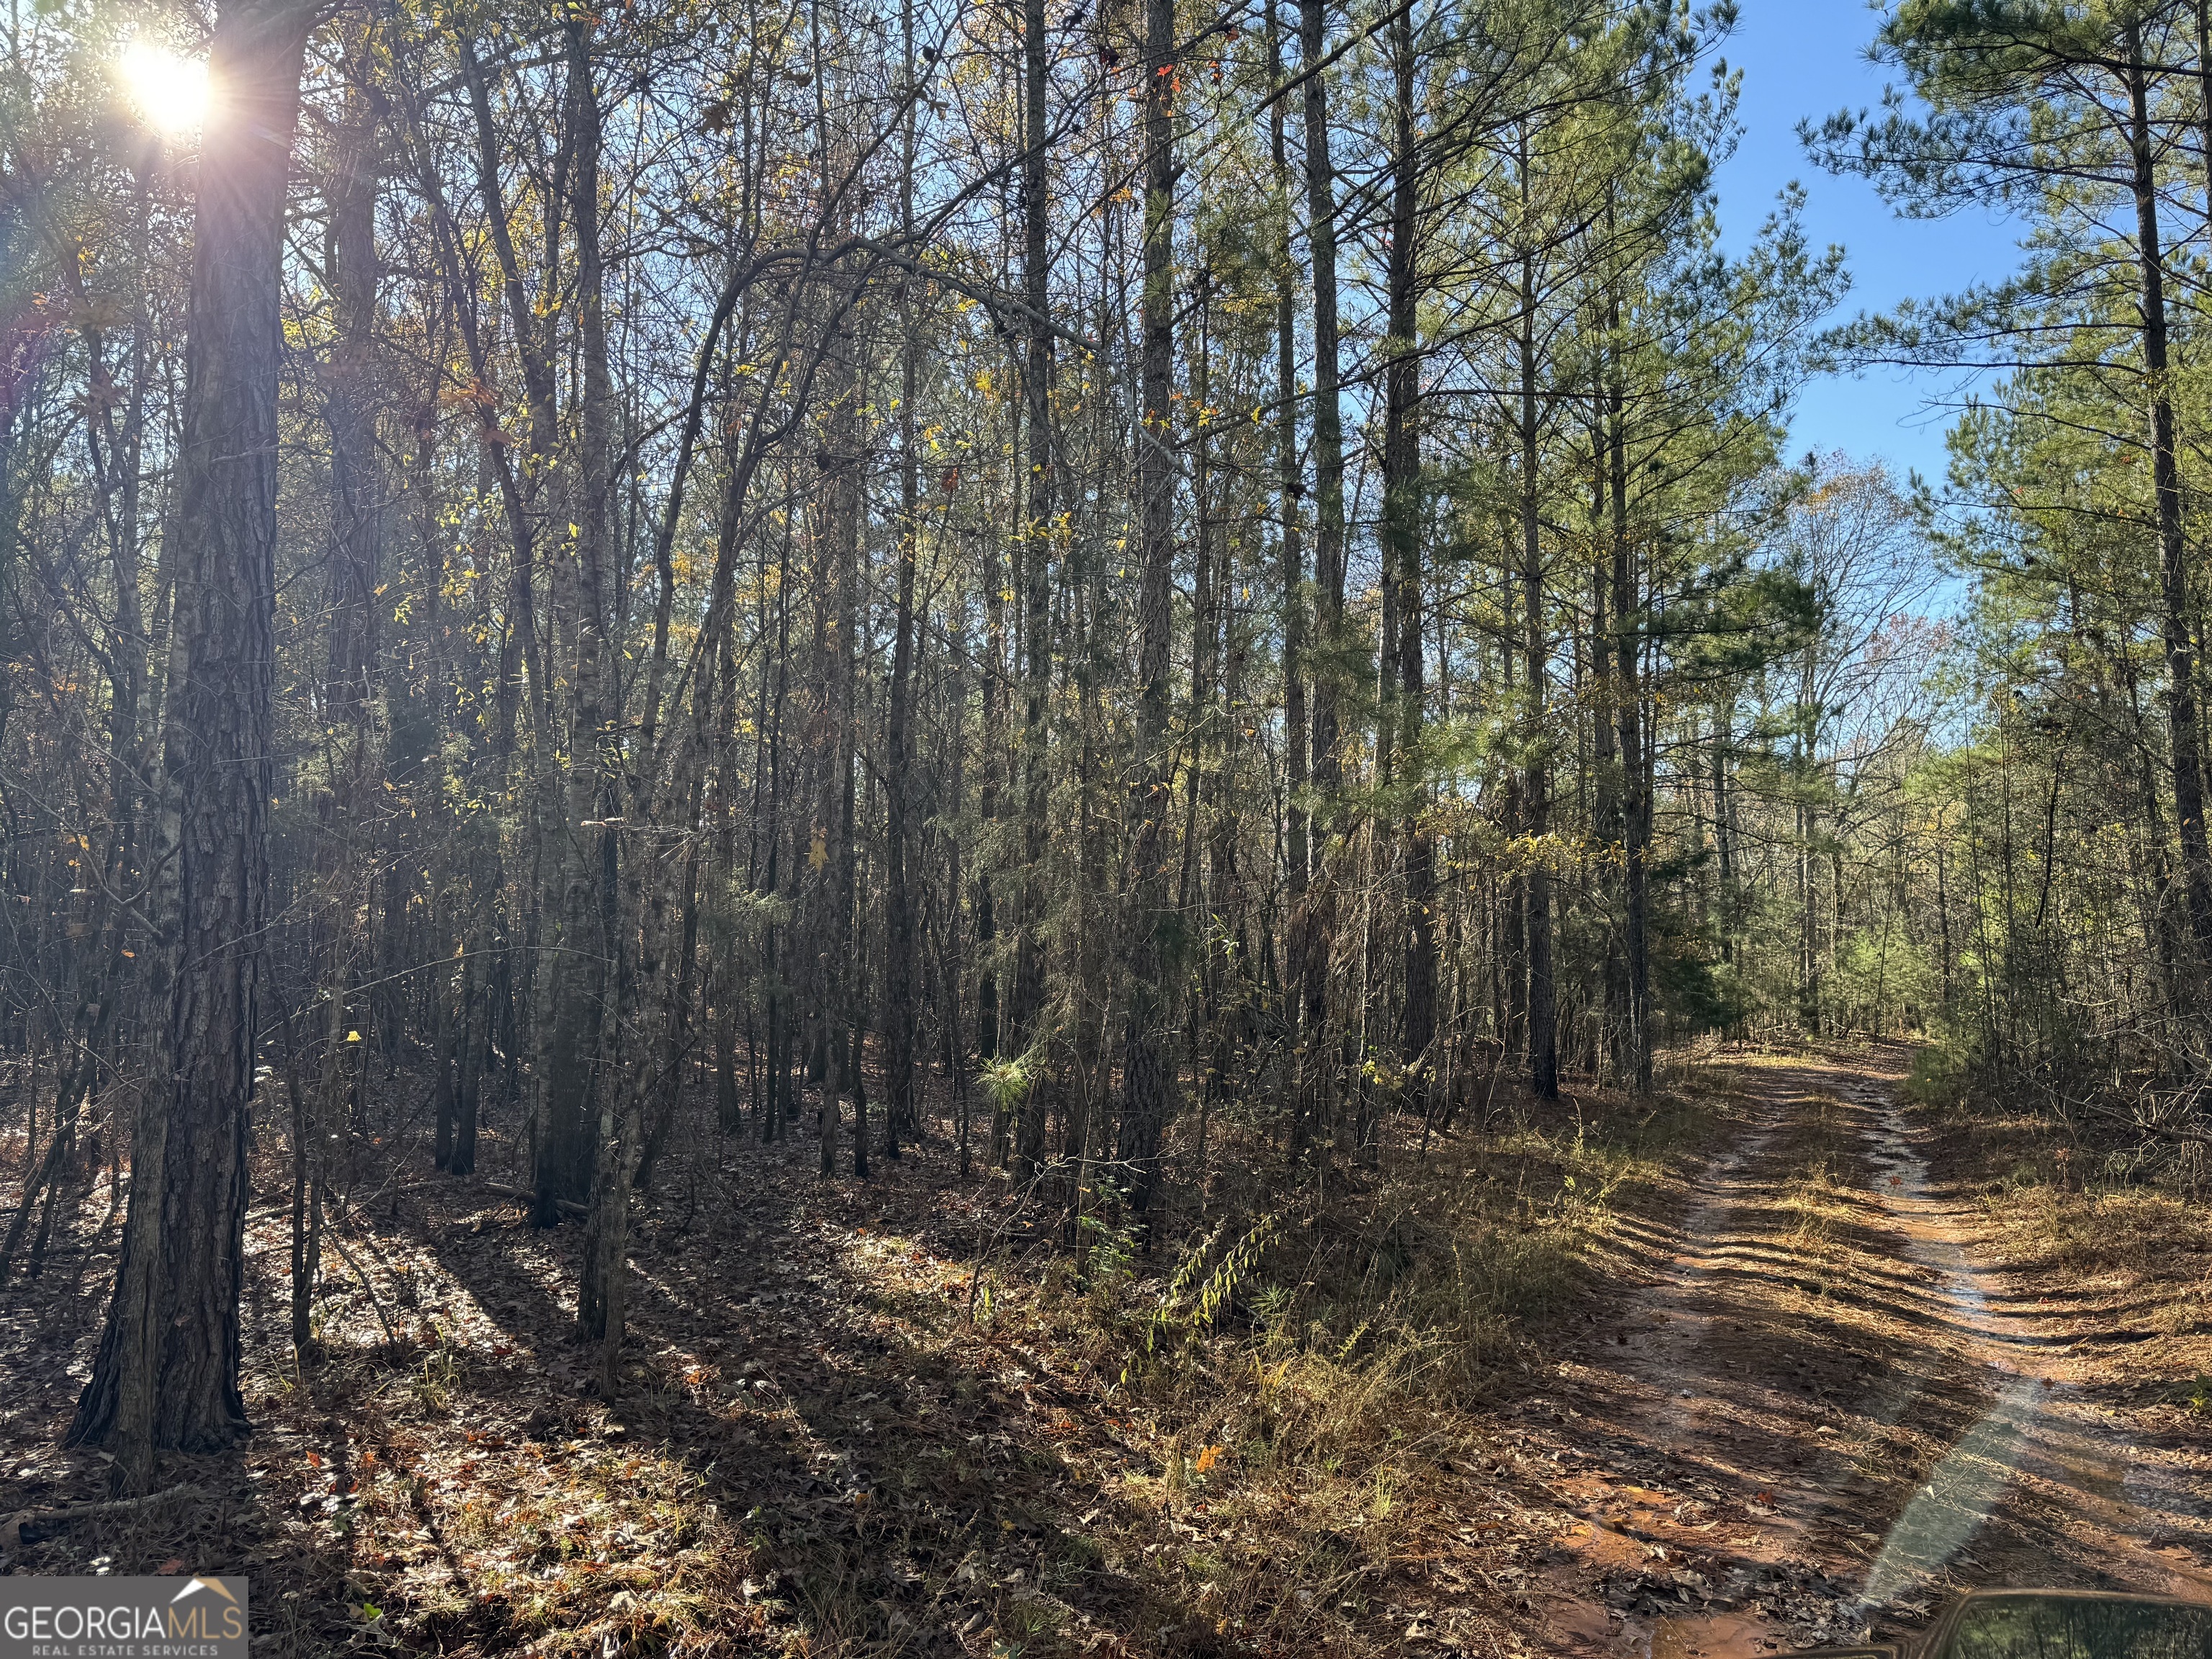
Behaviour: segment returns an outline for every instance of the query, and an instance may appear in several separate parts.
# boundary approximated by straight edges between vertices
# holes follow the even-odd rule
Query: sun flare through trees
[[[441,1204],[504,1205],[584,1394],[619,1401],[667,1319],[669,1217],[724,1212],[762,1267],[799,1247],[744,1228],[774,1170],[852,1202],[940,1170],[975,1266],[921,1294],[986,1318],[997,1251],[1025,1249],[1070,1307],[1163,1273],[1115,1389],[1230,1320],[1264,1325],[1312,1290],[1334,1211],[1492,1135],[1489,1182],[1553,1121],[1661,1122],[1700,1057],[1747,1038],[1916,1040],[1923,1091],[2128,1125],[2136,1147],[2202,1146],[2212,873],[2203,819],[2205,388],[2193,378],[2212,190],[2212,63],[2200,3],[1898,5],[1869,22],[1906,97],[1804,128],[1814,161],[1873,181],[1905,213],[2001,210],[2026,259],[2011,280],[1849,321],[1844,252],[1809,244],[1795,191],[1724,237],[1714,171],[1738,141],[1728,9],[1607,0],[620,0],[41,1],[0,21],[0,1285],[76,1273],[64,1435],[134,1498],[177,1456],[238,1455],[259,1422],[412,1336],[416,1290],[364,1241]],[[1809,376],[1904,364],[1971,382],[1942,482],[1791,445],[1792,404]],[[1408,1197],[1359,1247],[1377,1310],[1433,1238]],[[812,1652],[897,1650],[891,1614],[816,1610]],[[1480,1245],[1582,1220],[1613,1188],[1589,1174]],[[1193,1427],[1162,1480],[1225,1480],[1240,1455]],[[1345,1303],[1296,1340],[1350,1357],[1370,1328]],[[1467,1302],[1453,1377],[1504,1328]],[[1270,1411],[1267,1348],[1236,1384]]]

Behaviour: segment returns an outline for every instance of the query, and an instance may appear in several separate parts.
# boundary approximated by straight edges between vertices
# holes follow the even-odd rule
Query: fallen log
[[[534,1203],[537,1194],[532,1191],[500,1183],[485,1181],[479,1183],[483,1189],[494,1194]],[[589,1217],[589,1206],[565,1199],[556,1199],[556,1207],[560,1212],[580,1218]]]
[[[23,1533],[26,1527],[40,1528],[140,1510],[182,1497],[198,1494],[198,1486],[186,1483],[141,1497],[78,1504],[54,1510],[19,1511],[0,1521],[0,1548],[13,1553],[21,1550],[24,1542]]]

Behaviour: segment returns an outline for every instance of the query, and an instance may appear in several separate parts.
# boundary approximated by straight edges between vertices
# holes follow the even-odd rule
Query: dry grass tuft
[[[2102,1367],[2118,1389],[2148,1393],[2202,1415],[2205,1408],[2188,1406],[2212,1367],[2212,1220],[2185,1164],[2146,1156],[2145,1146],[2111,1127],[2092,1134],[2082,1127],[2014,1111],[1978,1115],[1962,1109],[1953,1113],[1938,1170],[1978,1195],[1994,1256],[2063,1307],[2078,1338],[2097,1346]]]
[[[2212,1217],[2174,1192],[2134,1186],[2072,1190],[2033,1178],[2004,1183],[1988,1202],[1989,1212],[2005,1228],[2015,1253],[2076,1275],[2154,1273],[2161,1260],[2178,1251],[2185,1255],[2212,1253]]]
[[[1095,1221],[1086,1258],[1054,1266],[1034,1300],[1000,1299],[994,1314],[1032,1346],[1078,1344],[1093,1373],[1114,1379],[1104,1404],[1144,1426],[1151,1464],[1125,1480],[1120,1516],[1095,1535],[1104,1560],[1201,1613],[1219,1638],[1267,1650],[1396,1652],[1403,1629],[1498,1630],[1493,1598],[1465,1586],[1454,1607],[1436,1607],[1431,1565],[1467,1553],[1465,1499],[1440,1494],[1504,1463],[1497,1415],[1539,1372],[1547,1329],[1620,1271],[1620,1217],[1659,1202],[1715,1128],[1717,1092],[1707,1086],[1697,1100],[1670,1096],[1656,1103],[1595,1097],[1542,1108],[1518,1101],[1453,1139],[1384,1147],[1373,1167],[1340,1171],[1325,1192],[1208,1228],[1165,1269],[1146,1273],[1131,1243]],[[1512,1504],[1501,1481],[1487,1501]]]

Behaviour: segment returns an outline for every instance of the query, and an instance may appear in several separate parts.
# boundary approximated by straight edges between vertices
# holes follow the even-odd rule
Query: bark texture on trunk
[[[1540,430],[1535,365],[1534,261],[1523,258],[1519,347],[1521,477],[1520,543],[1526,744],[1520,799],[1520,823],[1530,845],[1522,885],[1522,916],[1527,969],[1527,1052],[1532,1091],[1540,1098],[1555,1098],[1559,1089],[1558,1037],[1553,954],[1552,881],[1544,842],[1549,831],[1551,776],[1545,729],[1549,647],[1545,621],[1544,578],[1538,482]]]
[[[1167,830],[1173,760],[1168,750],[1176,470],[1172,383],[1175,300],[1172,268],[1176,172],[1172,138],[1175,0],[1146,0],[1145,137],[1146,153],[1140,370],[1141,413],[1137,470],[1142,558],[1138,597],[1139,693],[1127,915],[1127,989],[1120,1156],[1128,1167],[1131,1202],[1140,1214],[1148,1210],[1157,1189],[1158,1155],[1173,1081],[1167,1056],[1169,1015],[1165,991],[1169,897]]]
[[[1310,858],[1305,797],[1309,789],[1308,708],[1305,680],[1306,591],[1300,517],[1304,477],[1298,436],[1295,266],[1291,241],[1291,182],[1287,141],[1288,93],[1270,104],[1270,153],[1276,189],[1282,198],[1282,232],[1276,251],[1276,459],[1279,477],[1280,591],[1285,757],[1284,859],[1288,916],[1284,975],[1285,1013],[1294,1024],[1301,1023],[1308,956],[1312,947],[1307,904]],[[1285,74],[1279,15],[1271,0],[1267,27],[1270,82],[1279,85]]]
[[[2174,806],[2179,831],[2186,908],[2201,969],[2212,965],[2212,846],[2208,846],[2199,714],[2195,682],[2193,631],[2170,373],[2168,331],[2148,93],[2139,25],[2130,22],[2128,27],[2130,169],[2137,222],[2142,340],[2148,386],[2156,525],[2158,533]]]
[[[1024,723],[1022,744],[1023,860],[1021,927],[1016,945],[1013,1019],[1017,1043],[1026,1048],[1039,1040],[1046,998],[1042,937],[1048,905],[1045,868],[1048,839],[1048,719],[1052,663],[1050,607],[1052,559],[1058,514],[1051,405],[1053,355],[1049,322],[1047,125],[1048,53],[1045,0],[1024,0],[1024,125],[1026,147],[1023,162],[1024,301],[1030,313],[1024,383],[1028,467],[1027,495],[1022,544]],[[1043,1154],[1047,1095],[1043,1077],[1034,1075],[1019,1110],[1016,1151],[1022,1168],[1032,1169]]]
[[[1620,824],[1624,857],[1626,977],[1626,1069],[1638,1094],[1649,1095],[1653,1086],[1650,947],[1649,871],[1652,822],[1650,767],[1643,722],[1641,592],[1629,523],[1626,386],[1617,355],[1621,313],[1617,297],[1610,298],[1608,321],[1616,341],[1607,401],[1607,476],[1611,547],[1614,720],[1619,738]]]
[[[1411,12],[1400,13],[1390,33],[1395,74],[1393,178],[1387,286],[1389,338],[1385,386],[1383,506],[1386,568],[1395,568],[1396,661],[1382,664],[1382,683],[1394,688],[1397,720],[1382,742],[1397,746],[1405,804],[1399,823],[1406,910],[1401,1060],[1407,1071],[1408,1104],[1425,1112],[1437,1019],[1437,958],[1432,913],[1434,848],[1422,818],[1423,797],[1418,755],[1425,696],[1420,532],[1422,484],[1419,424],[1419,156],[1415,118],[1415,61]]]
[[[261,945],[268,918],[267,819],[271,806],[277,412],[283,216],[304,47],[317,8],[301,0],[230,0],[217,15],[209,73],[216,94],[204,134],[195,228],[183,430],[176,475],[176,583],[164,739],[166,842],[174,860],[172,913],[162,919],[171,971],[163,1066],[142,1110],[123,1260],[100,1346],[68,1437],[71,1444],[114,1443],[124,1482],[143,1485],[155,1447],[206,1453],[231,1446],[248,1431],[239,1382],[248,1111],[254,1085]]]
[[[569,695],[566,774],[550,779],[543,810],[561,823],[550,837],[556,852],[550,895],[558,929],[544,962],[534,1178],[535,1221],[546,1227],[557,1221],[561,1200],[581,1201],[592,1188],[598,1139],[594,1108],[605,1087],[603,1046],[610,950],[607,909],[611,833],[601,825],[607,810],[606,622],[614,404],[605,325],[603,258],[599,227],[601,122],[593,80],[589,22],[574,20],[565,26],[566,88],[562,169],[576,244],[574,308],[581,368],[578,464],[571,480],[575,531],[569,544],[551,552],[553,606]]]
[[[1340,391],[1340,329],[1334,186],[1324,62],[1327,53],[1327,0],[1299,0],[1307,234],[1311,271],[1315,366],[1312,438],[1316,489],[1314,626],[1308,652],[1313,725],[1310,762],[1315,806],[1307,827],[1314,879],[1308,900],[1303,985],[1305,1073],[1294,1137],[1303,1139],[1313,1118],[1325,1134],[1334,1109],[1334,1066],[1349,1056],[1329,1054],[1326,1038],[1330,942],[1335,933],[1337,901],[1325,868],[1332,835],[1337,833],[1334,799],[1343,783],[1340,703],[1343,675],[1345,559],[1344,455]]]

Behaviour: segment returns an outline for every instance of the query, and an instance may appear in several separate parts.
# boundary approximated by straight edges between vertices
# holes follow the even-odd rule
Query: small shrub
[[[1966,1097],[1971,1079],[1967,1058],[1948,1042],[1934,1040],[1915,1049],[1911,1071],[1905,1086],[1906,1093],[1917,1104],[1933,1109],[1947,1109],[1960,1103]]]

